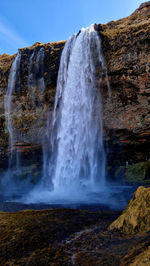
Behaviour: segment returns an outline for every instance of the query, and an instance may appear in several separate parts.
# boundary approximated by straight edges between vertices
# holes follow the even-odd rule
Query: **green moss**
[[[133,182],[150,183],[150,160],[147,161],[143,162],[140,162],[133,165],[130,165],[126,166],[125,175],[126,182]]]
[[[31,127],[35,121],[36,119],[37,121],[37,117],[33,115],[30,115],[26,116],[17,116],[19,117],[13,116],[12,119],[12,123],[15,128],[19,129],[20,132],[27,132],[30,127],[31,129]]]

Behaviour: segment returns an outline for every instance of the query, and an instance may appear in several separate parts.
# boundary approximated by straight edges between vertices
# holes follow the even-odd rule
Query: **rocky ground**
[[[108,265],[132,265],[136,266],[145,265],[150,265],[150,188],[139,187],[134,196],[120,217],[120,212],[112,212],[108,211],[102,212],[92,212],[81,210],[62,209],[52,210],[43,210],[39,211],[27,210],[11,213],[0,212],[0,265],[65,265],[94,265]]]

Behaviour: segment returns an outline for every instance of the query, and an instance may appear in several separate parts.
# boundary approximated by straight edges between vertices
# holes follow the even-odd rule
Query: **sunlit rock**
[[[140,186],[135,193],[133,199],[130,200],[126,208],[118,219],[111,224],[109,228],[110,230],[114,230],[118,229],[128,233],[146,232],[150,230],[150,188],[145,188],[141,186]]]

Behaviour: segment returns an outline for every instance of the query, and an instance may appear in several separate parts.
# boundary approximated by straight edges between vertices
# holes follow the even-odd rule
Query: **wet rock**
[[[26,152],[28,146],[29,151],[35,147],[39,146],[39,153],[41,148],[39,144],[41,143],[41,139],[43,135],[47,121],[51,115],[53,107],[54,100],[56,87],[56,83],[58,71],[60,56],[65,43],[65,41],[59,42],[44,44],[37,42],[33,46],[20,49],[21,54],[20,71],[20,87],[18,91],[17,86],[14,91],[12,96],[11,111],[11,117],[13,129],[13,133],[15,141],[14,149],[21,151],[24,153],[25,149],[24,148],[26,145]],[[5,97],[7,89],[9,72],[13,61],[16,55],[10,56],[12,55],[3,54],[5,55],[0,55],[0,144],[1,148],[0,153],[1,163],[2,161],[2,157],[6,157],[9,152],[8,146],[8,142],[9,138],[5,121],[5,110],[4,106],[5,102]],[[36,55],[41,48],[45,49],[44,50],[44,72],[45,90],[41,92],[37,86],[35,89],[35,100],[33,105],[33,100],[32,96],[33,92],[29,90],[28,85],[29,62],[30,58],[34,51]]]
[[[150,7],[148,2],[143,5],[139,8],[129,17],[103,25],[99,31],[102,41],[102,46],[108,72],[108,76],[112,93],[111,102],[107,98],[107,88],[105,80],[104,83],[103,91],[104,120],[105,136],[109,144],[109,150],[116,150],[110,154],[108,151],[108,160],[112,165],[114,159],[120,162],[120,159],[125,162],[134,163],[144,161],[146,157],[150,158],[149,148],[150,140],[150,107],[149,103],[150,99],[150,56]],[[117,159],[117,153],[119,154]]]

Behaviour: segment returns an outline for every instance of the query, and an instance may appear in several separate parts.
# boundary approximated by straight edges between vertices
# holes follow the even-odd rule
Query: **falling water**
[[[40,49],[37,55],[36,61],[36,65],[38,76],[38,85],[39,89],[43,92],[45,90],[44,75],[44,49],[43,47],[41,48]]]
[[[21,52],[19,52],[14,60],[9,73],[8,83],[8,87],[6,92],[5,103],[5,113],[6,127],[6,131],[8,131],[9,137],[9,145],[8,168],[6,172],[2,181],[2,185],[9,195],[13,192],[18,191],[26,187],[30,186],[30,178],[25,180],[23,180],[23,176],[27,174],[24,172],[29,170],[30,166],[26,165],[26,170],[24,162],[21,157],[21,153],[17,151],[16,147],[16,143],[19,139],[23,140],[21,132],[14,127],[12,122],[13,120],[13,112],[16,117],[15,107],[15,103],[13,102],[14,96],[14,92],[20,89],[20,68]],[[43,47],[38,50],[38,52],[35,48],[29,60],[27,84],[32,104],[33,112],[36,112],[36,103],[38,107],[37,110],[42,110],[43,96],[43,91],[45,90],[44,77],[44,49]],[[41,145],[44,153],[44,148],[43,141],[44,137],[41,137]],[[43,119],[43,115],[38,119]],[[22,112],[22,116],[24,115]]]
[[[34,61],[35,52],[36,50],[34,49],[30,57],[29,61],[28,74],[27,85],[28,89],[30,92],[30,93],[32,100],[33,105],[35,101],[34,91],[35,91],[36,84],[36,80],[34,70],[34,63],[33,59]]]
[[[13,129],[11,113],[12,111],[12,95],[15,89],[20,90],[20,65],[21,53],[19,52],[16,57],[11,67],[8,80],[8,86],[6,94],[5,103],[5,118],[9,135],[9,147],[8,172],[11,172],[11,168],[15,163],[17,170],[19,167],[19,161],[18,152],[17,154],[14,150],[15,139],[14,138],[14,133]]]
[[[57,89],[53,114],[51,142],[52,154],[49,164],[49,176],[51,176],[54,190],[55,191],[70,189],[77,187],[84,189],[92,189],[105,186],[105,153],[103,139],[103,119],[101,93],[99,85],[102,78],[104,67],[104,62],[102,53],[100,40],[97,32],[93,25],[88,28],[83,28],[79,34],[75,35],[67,41],[62,54],[59,70],[57,85]]]
[[[105,171],[106,159],[103,138],[103,114],[101,88],[101,81],[104,76],[107,82],[109,99],[111,95],[107,74],[101,49],[101,43],[97,32],[93,25],[88,28],[82,30],[67,41],[62,54],[60,64],[57,83],[57,87],[52,122],[50,126],[50,116],[47,120],[45,131],[41,140],[41,144],[43,151],[43,167],[42,186],[40,185],[30,191],[26,190],[27,194],[21,195],[21,200],[27,203],[32,202],[65,203],[88,202],[86,203],[98,202],[104,204],[108,203],[113,206],[117,206],[119,200],[114,198],[116,194],[116,190],[108,189],[105,185]],[[4,187],[9,195],[13,189],[12,185],[17,186],[21,180],[17,183],[15,177],[21,177],[21,162],[19,164],[19,157],[15,147],[16,141],[15,129],[12,123],[12,115],[15,111],[13,101],[13,92],[20,89],[20,66],[21,54],[19,51],[11,67],[9,75],[8,84],[5,101],[5,116],[9,138],[9,159],[8,170],[5,177]],[[29,60],[27,83],[32,104],[33,110],[36,114],[36,106],[39,114],[43,108],[43,91],[45,90],[44,77],[44,48],[34,49]],[[23,189],[27,187],[30,183],[23,180]],[[97,193],[98,188],[102,188],[101,193]],[[0,183],[0,187],[3,188]]]
[[[30,57],[29,62],[28,73],[27,86],[31,96],[33,106],[34,106],[36,101],[39,102],[43,101],[42,100],[42,93],[45,89],[44,76],[44,49],[42,46],[39,51],[36,54],[36,49],[34,49]]]
[[[28,77],[27,82],[28,90],[30,91],[30,95],[32,100],[33,107],[35,107],[35,105],[38,101],[39,105],[43,103],[43,93],[45,89],[44,74],[44,49],[45,48],[41,47],[38,52],[34,49],[31,55],[29,60]],[[49,122],[49,118],[46,122],[46,125],[44,130],[43,135],[41,138],[41,144],[43,156],[43,162],[42,177],[43,175],[42,181],[47,175],[47,162],[49,155],[49,153],[47,145],[49,137],[48,136]],[[37,98],[38,95],[38,100]]]

